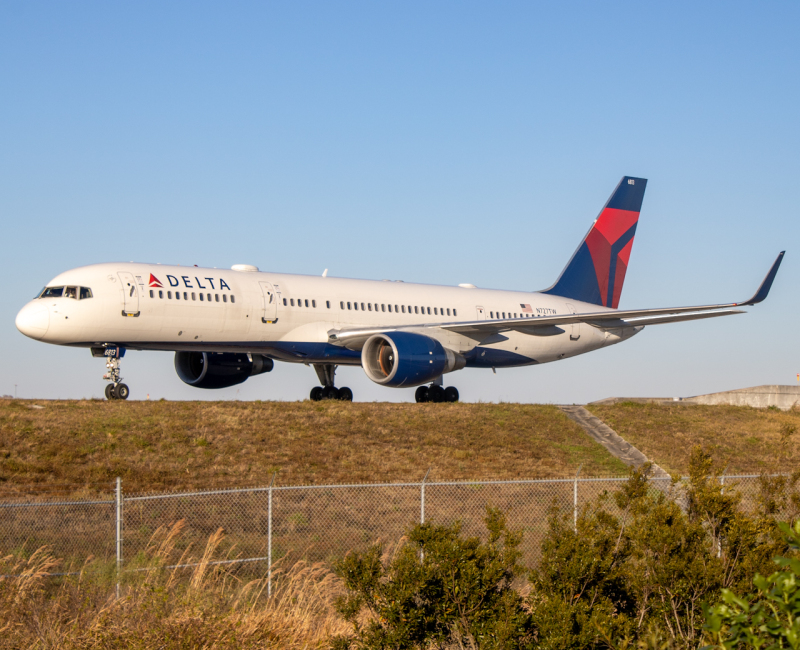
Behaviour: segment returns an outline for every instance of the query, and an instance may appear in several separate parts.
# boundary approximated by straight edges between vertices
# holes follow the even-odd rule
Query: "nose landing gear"
[[[125,348],[113,347],[107,347],[103,348],[92,348],[92,355],[96,357],[106,357],[106,363],[107,373],[103,375],[103,379],[112,382],[106,386],[104,392],[106,399],[111,400],[124,400],[128,399],[130,392],[129,386],[121,382],[120,371],[120,359],[125,355]]]
[[[312,364],[317,374],[319,379],[323,386],[317,386],[313,388],[310,393],[310,398],[312,401],[331,400],[335,400],[352,402],[353,398],[353,394],[350,388],[346,387],[338,388],[334,387],[334,378],[336,367],[334,364]]]
[[[456,387],[450,386],[445,388],[438,384],[434,383],[430,387],[426,386],[421,386],[417,388],[415,395],[415,399],[417,403],[433,402],[438,403],[446,402],[453,403],[459,401],[459,393]]]

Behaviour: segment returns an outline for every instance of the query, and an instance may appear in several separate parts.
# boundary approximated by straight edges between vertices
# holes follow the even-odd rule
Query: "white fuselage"
[[[59,274],[47,287],[76,287],[77,297],[40,297],[27,304],[17,316],[17,327],[31,338],[59,345],[86,347],[115,345],[131,349],[261,353],[278,360],[306,363],[360,364],[360,351],[336,344],[330,333],[353,328],[410,327],[438,340],[443,346],[466,357],[468,367],[507,367],[549,362],[581,354],[628,338],[642,328],[598,329],[584,322],[565,325],[562,332],[551,335],[532,335],[511,330],[487,336],[467,335],[435,327],[447,323],[512,318],[533,318],[604,309],[596,306],[541,293],[478,289],[467,285],[457,287],[246,271],[131,263],[109,263],[81,267]],[[91,297],[80,297],[80,287],[91,289]]]

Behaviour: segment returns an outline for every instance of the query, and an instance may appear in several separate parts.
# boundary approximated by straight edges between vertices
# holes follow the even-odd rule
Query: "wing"
[[[387,331],[423,331],[427,329],[439,329],[458,333],[476,339],[485,340],[488,336],[511,330],[534,336],[553,336],[565,331],[559,326],[582,322],[601,329],[609,329],[687,321],[744,313],[739,307],[755,305],[761,302],[767,297],[784,255],[782,250],[754,295],[747,301],[703,306],[624,310],[607,309],[600,311],[530,318],[502,319],[455,322],[429,323],[412,325],[334,330],[329,331],[329,342],[358,350],[370,336]]]

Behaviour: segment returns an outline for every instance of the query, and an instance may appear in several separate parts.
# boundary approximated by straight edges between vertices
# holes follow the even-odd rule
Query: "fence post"
[[[578,504],[578,480],[582,467],[582,463],[578,469],[575,476],[574,483],[573,499],[574,513],[574,530],[577,535]]]
[[[425,486],[426,480],[430,472],[430,467],[424,477],[421,484],[421,502],[420,523],[423,524],[425,523]]]
[[[268,548],[267,552],[268,568],[268,575],[267,594],[268,598],[271,598],[272,570],[272,507],[273,497],[272,495],[274,482],[277,473],[276,471],[273,475],[268,492]]]
[[[122,566],[122,510],[123,504],[122,497],[121,478],[117,476],[116,481],[115,499],[116,509],[116,575],[116,598],[120,599],[120,578]]]
[[[727,472],[728,465],[720,476],[720,481],[721,489],[720,491],[721,495],[724,495],[725,475],[726,470]],[[722,540],[721,535],[717,541],[718,546],[717,557],[721,559],[721,548]]]

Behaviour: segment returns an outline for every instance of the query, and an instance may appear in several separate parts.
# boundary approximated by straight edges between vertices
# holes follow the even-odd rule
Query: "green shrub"
[[[800,648],[800,561],[795,557],[800,548],[800,520],[791,525],[781,523],[781,529],[789,548],[795,552],[794,558],[778,557],[773,561],[784,569],[765,577],[757,573],[753,580],[755,591],[739,598],[732,590],[722,589],[721,602],[706,610],[706,629],[713,644],[706,648],[733,649],[743,647],[761,648],[768,650],[783,648]]]
[[[473,537],[463,538],[459,522],[447,527],[427,523],[414,526],[408,533],[408,541],[400,547],[391,560],[382,562],[383,547],[376,544],[364,553],[352,553],[336,566],[336,572],[344,581],[348,594],[338,602],[338,610],[353,627],[353,635],[335,637],[332,646],[338,650],[410,649],[448,646],[478,649],[508,649],[533,647],[531,620],[520,595],[511,584],[523,572],[519,564],[521,535],[507,529],[505,519],[499,511],[489,508],[485,519],[489,535],[486,544]]]

